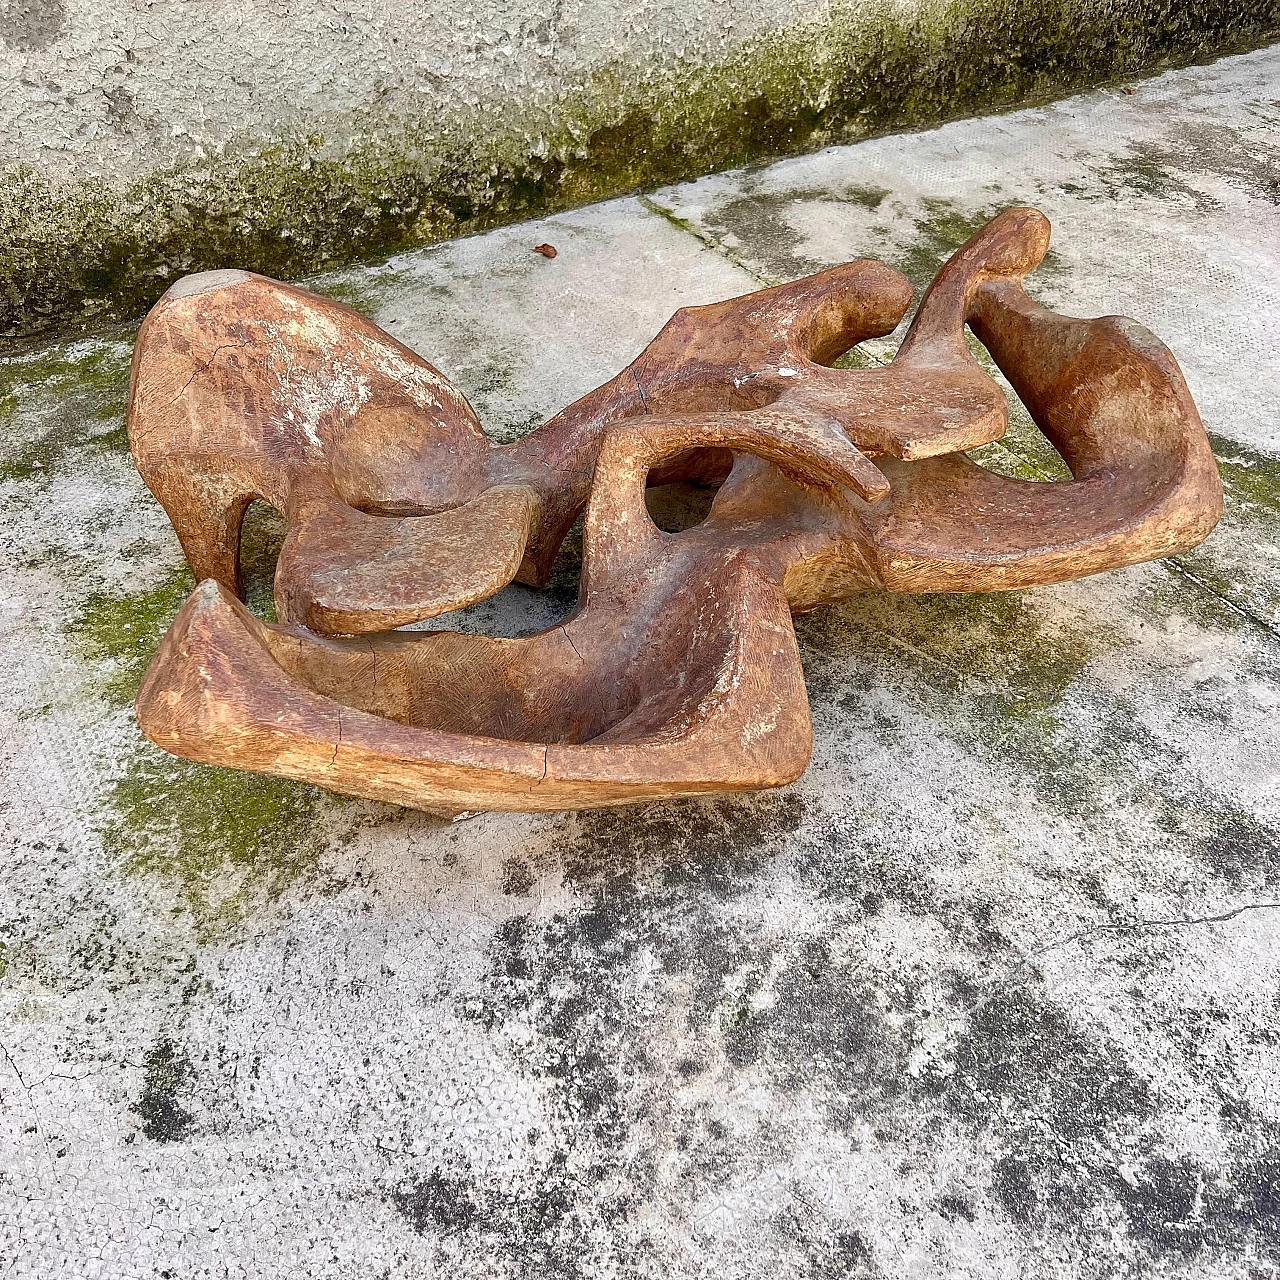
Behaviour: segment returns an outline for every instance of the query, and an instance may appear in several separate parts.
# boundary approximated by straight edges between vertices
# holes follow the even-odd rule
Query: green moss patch
[[[1280,148],[1275,145],[1273,132],[1260,120],[1258,127],[1248,133],[1217,122],[1188,121],[1173,136],[1159,143],[1144,141],[1130,143],[1125,151],[1108,155],[1091,164],[1100,182],[1101,193],[1113,198],[1132,194],[1190,203],[1203,212],[1222,207],[1219,199],[1187,181],[1188,176],[1211,175],[1247,192],[1253,199],[1274,203],[1280,176]]]
[[[343,806],[318,788],[257,774],[198,764],[167,755],[139,738],[124,772],[110,787],[106,814],[100,828],[107,851],[118,858],[126,873],[156,878],[175,889],[182,907],[189,912],[202,939],[238,923],[257,900],[274,898],[298,880],[324,882],[320,859],[328,845],[332,820]]]
[[[1179,574],[1177,591],[1172,585],[1161,591],[1155,605],[1177,613],[1197,615],[1205,625],[1232,627],[1246,620],[1277,635],[1280,629],[1280,460],[1211,434],[1224,489],[1224,515],[1221,524],[1200,547],[1173,558],[1171,566]],[[1194,587],[1201,588],[1196,600]]]
[[[873,655],[879,669],[898,677],[930,711],[984,721],[1002,733],[1012,721],[1034,720],[1052,729],[1052,711],[1091,660],[1125,643],[1119,633],[1100,626],[1095,629],[1051,624],[1026,592],[911,595],[869,592],[796,622],[803,643],[826,655],[858,652]]]
[[[196,584],[185,564],[153,588],[120,596],[100,592],[89,596],[78,615],[68,626],[68,635],[81,654],[97,666],[104,693],[114,701],[131,705],[136,696],[146,670],[166,630]]]
[[[80,450],[124,452],[129,448],[124,420],[132,347],[124,340],[92,340],[58,346],[44,351],[0,357],[0,480],[39,480],[57,475]]]
[[[155,878],[175,889],[180,908],[190,913],[199,937],[206,938],[239,922],[255,902],[275,897],[297,880],[326,884],[321,859],[333,836],[351,830],[355,806],[312,786],[240,771],[206,766],[170,756],[147,743],[130,719],[127,753],[106,792],[98,825],[106,848],[126,873]],[[195,585],[185,566],[148,589],[120,595],[92,594],[66,630],[73,646],[92,666],[104,696],[120,705],[130,707],[163,634]],[[260,505],[244,536],[244,560],[251,601],[260,612],[270,612],[271,571],[279,544],[279,516]]]
[[[1257,519],[1280,518],[1280,459],[1259,453],[1220,437],[1211,437],[1217,457],[1227,499],[1244,514]]]
[[[1040,608],[1034,591],[972,594],[897,595],[870,592],[796,621],[816,714],[827,699],[840,719],[861,723],[890,750],[899,751],[915,734],[906,716],[924,716],[963,750],[1027,778],[1043,805],[1068,814],[1106,801],[1127,742],[1123,716],[1103,752],[1088,733],[1086,740],[1062,708],[1089,663],[1129,644],[1127,637],[1103,623]]]
[[[75,618],[67,626],[67,635],[79,653],[96,666],[104,694],[118,703],[131,705],[164,633],[196,584],[185,564],[148,589],[123,594],[95,593],[88,596]],[[284,519],[265,503],[253,503],[249,509],[242,532],[241,561],[243,583],[248,605],[256,615],[272,622],[276,621],[273,598],[275,564],[284,538]]]
[[[966,208],[951,199],[926,198],[920,201],[920,212],[914,219],[913,234],[908,243],[891,258],[892,264],[911,280],[917,291],[917,300],[956,250],[1013,202],[1006,200],[992,203],[978,209]],[[1041,278],[1063,272],[1067,265],[1051,248],[1036,269],[1037,276]]]

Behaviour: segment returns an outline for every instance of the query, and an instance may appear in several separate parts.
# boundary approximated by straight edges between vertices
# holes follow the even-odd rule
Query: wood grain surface
[[[137,468],[170,516],[199,584],[166,635],[137,698],[139,724],[160,747],[195,760],[265,772],[446,814],[489,809],[566,809],[786,784],[804,770],[812,746],[807,701],[791,616],[861,590],[983,592],[1056,582],[1185,550],[1203,539],[1221,516],[1221,486],[1208,441],[1175,359],[1151,333],[1125,318],[1067,319],[1031,303],[1021,284],[1049,247],[1049,220],[1033,209],[1008,209],[979,231],[938,273],[892,363],[865,371],[830,366],[859,341],[891,332],[908,310],[911,285],[891,267],[863,260],[719,304],[679,310],[632,365],[516,443],[492,446],[462,393],[432,366],[346,306],[242,271],[209,273],[179,282],[146,318],[135,348],[128,423]],[[565,623],[525,639],[393,630],[487,597],[514,579],[539,586],[583,505],[587,507],[579,607]],[[1072,481],[1041,483],[999,476],[965,455],[1006,432],[1008,401],[971,352],[966,327],[981,341],[1072,472]],[[256,620],[238,600],[240,524],[254,498],[276,506],[288,524],[274,582],[279,625]],[[657,529],[646,507],[645,487],[681,478],[719,486],[706,520],[674,535]]]

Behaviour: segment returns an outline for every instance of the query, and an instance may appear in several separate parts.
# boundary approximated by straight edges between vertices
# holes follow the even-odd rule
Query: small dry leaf
[[[548,243],[543,243],[534,247],[533,251],[549,259],[556,258],[558,251],[554,246]]]
[[[1122,90],[1124,94],[1131,96],[1135,94],[1136,90],[1132,87],[1124,86]]]

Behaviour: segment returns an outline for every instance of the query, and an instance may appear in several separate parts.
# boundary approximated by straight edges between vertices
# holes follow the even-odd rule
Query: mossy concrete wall
[[[1041,98],[1266,42],[1280,33],[1280,0],[1211,5],[1196,0],[786,0],[766,6],[734,0],[445,0],[441,3],[333,0],[247,4],[234,0],[0,0],[0,339],[138,314],[183,272],[233,264],[284,277],[762,158]]]

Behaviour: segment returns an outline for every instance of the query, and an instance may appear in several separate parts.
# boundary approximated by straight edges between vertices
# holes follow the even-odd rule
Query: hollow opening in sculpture
[[[287,530],[284,516],[274,507],[262,500],[253,500],[247,509],[240,528],[239,557],[241,594],[246,606],[255,617],[272,623],[277,620],[274,598],[274,582],[277,563]]]
[[[696,527],[706,520],[717,492],[733,468],[734,456],[732,450],[721,448],[700,448],[687,451],[658,465],[649,472],[646,481],[645,502],[650,518],[662,532],[674,534]]]
[[[683,480],[648,487],[645,495],[646,507],[655,525],[665,533],[676,534],[696,527],[704,522],[710,513],[720,482],[712,484]]]
[[[1008,429],[1000,439],[967,452],[966,457],[985,469],[1009,478],[1048,483],[1070,482],[1074,478],[1069,466],[1047,435],[1041,430],[1029,409],[984,345],[966,328],[967,342],[984,369],[1003,391],[1009,406]]]
[[[462,608],[402,627],[399,631],[407,633],[461,631],[484,637],[523,640],[567,621],[577,609],[582,571],[582,521],[580,517],[562,543],[554,562],[549,580],[541,588],[513,581],[491,596]]]

